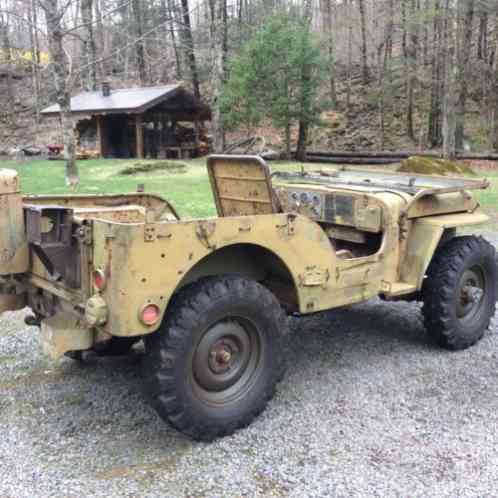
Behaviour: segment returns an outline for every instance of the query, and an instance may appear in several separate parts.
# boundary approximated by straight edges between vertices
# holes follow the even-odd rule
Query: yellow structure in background
[[[30,50],[11,48],[10,51],[10,60],[16,63],[24,63],[26,62],[31,63],[35,60],[34,53]],[[39,51],[39,57],[40,65],[45,66],[49,64],[50,58],[48,52]],[[5,50],[0,48],[0,62],[6,62],[8,58]]]

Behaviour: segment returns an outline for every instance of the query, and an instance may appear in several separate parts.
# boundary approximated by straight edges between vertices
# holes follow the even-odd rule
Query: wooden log
[[[307,162],[314,163],[329,164],[352,165],[385,165],[400,163],[400,159],[395,158],[361,158],[331,157],[317,156],[307,155]]]
[[[439,159],[443,158],[442,153],[431,151],[402,151],[398,152],[386,151],[373,152],[359,151],[355,152],[343,151],[333,151],[329,152],[321,151],[311,151],[306,154],[310,157],[340,158],[338,157],[349,158],[387,158],[403,160],[413,156],[421,156]],[[498,161],[498,154],[490,153],[458,153],[455,159],[462,160],[483,160]]]
[[[404,159],[411,156],[416,155],[425,155],[422,153],[400,152],[393,152],[389,151],[381,152],[372,152],[360,151],[356,152],[344,151],[333,151],[329,152],[321,151],[311,151],[307,153],[308,156],[319,157],[333,157],[356,158],[389,158]]]

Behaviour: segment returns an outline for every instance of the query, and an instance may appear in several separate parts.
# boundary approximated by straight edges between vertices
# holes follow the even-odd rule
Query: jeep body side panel
[[[284,214],[240,217],[168,223],[155,223],[153,227],[149,225],[108,223],[98,220],[94,220],[94,267],[103,269],[110,285],[101,293],[111,312],[105,329],[114,335],[138,335],[151,332],[156,328],[145,327],[139,320],[139,310],[148,303],[156,303],[164,312],[173,293],[179,289],[191,270],[208,256],[229,246],[243,245],[262,247],[279,258],[288,270],[298,291],[299,309],[305,309],[311,303],[315,303],[330,279],[335,265],[335,255],[326,236],[319,226],[304,217],[288,216]],[[150,237],[151,229],[155,234]]]
[[[201,266],[217,253],[229,254],[220,267],[220,259],[212,274],[229,273],[252,274],[258,272],[258,267],[267,268],[266,261],[254,261],[254,254],[268,255],[280,263],[289,277],[286,283],[296,294],[296,312],[311,313],[363,301],[377,295],[385,289],[386,281],[394,284],[398,279],[399,257],[399,214],[406,203],[399,195],[384,193],[375,195],[375,200],[382,209],[382,243],[378,252],[370,256],[347,259],[339,259],[328,237],[320,225],[307,217],[289,213],[218,218],[201,220],[136,224],[123,224],[93,219],[94,268],[104,271],[109,284],[101,294],[109,309],[109,319],[104,327],[106,332],[120,336],[145,334],[155,331],[158,326],[147,327],[140,322],[139,313],[147,303],[157,304],[164,314],[171,296],[180,288],[196,277],[211,274]],[[259,248],[259,252],[245,251],[247,262],[236,259],[237,264],[229,264],[234,252],[229,252],[230,248]],[[264,275],[258,275],[258,280],[264,281]]]

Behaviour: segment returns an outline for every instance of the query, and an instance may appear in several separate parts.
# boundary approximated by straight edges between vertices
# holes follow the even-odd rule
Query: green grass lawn
[[[165,197],[176,207],[182,217],[201,217],[215,215],[215,208],[206,171],[205,159],[181,161],[189,166],[185,173],[154,172],[123,176],[118,173],[125,167],[136,164],[137,160],[88,160],[79,162],[80,178],[80,185],[77,193],[122,193],[135,192],[138,184],[144,184],[147,193],[156,193]],[[30,194],[58,194],[73,193],[65,186],[64,173],[64,162],[42,160],[20,161],[0,160],[0,166],[15,169],[19,172],[23,192]],[[493,229],[497,229],[498,197],[498,171],[486,171],[481,173],[491,181],[491,189],[476,194],[484,209],[493,216]],[[301,164],[286,162],[270,162],[271,169],[298,170]],[[309,167],[317,169],[322,165],[310,164]]]
[[[208,180],[205,159],[197,159],[180,162],[189,165],[185,173],[156,172],[133,175],[119,175],[120,170],[140,162],[136,160],[87,160],[78,162],[80,177],[80,183],[77,194],[89,193],[126,193],[135,192],[138,184],[145,184],[145,192],[158,194],[166,198],[176,207],[181,217],[202,217],[215,215],[216,211]],[[64,162],[43,160],[22,161],[0,160],[0,168],[11,168],[17,170],[20,176],[22,191],[27,194],[65,194],[74,192],[65,185],[64,168]],[[271,164],[287,170],[299,168],[297,164],[281,162]],[[140,161],[147,164],[153,161]]]

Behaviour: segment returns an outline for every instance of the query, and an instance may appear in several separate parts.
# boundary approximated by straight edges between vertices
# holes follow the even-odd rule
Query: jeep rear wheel
[[[154,406],[161,417],[179,430],[196,439],[209,440],[232,433],[239,428],[246,426],[263,410],[275,391],[275,387],[283,372],[283,354],[281,346],[281,338],[287,326],[287,320],[276,298],[265,288],[256,282],[236,277],[218,277],[205,279],[188,287],[175,296],[159,332],[145,338],[146,354],[145,363],[147,388]]]
[[[430,265],[423,289],[423,312],[425,325],[428,331],[442,347],[453,350],[460,350],[470,347],[482,338],[489,325],[496,308],[496,289],[497,269],[495,248],[482,238],[467,236],[452,239],[439,249]]]

